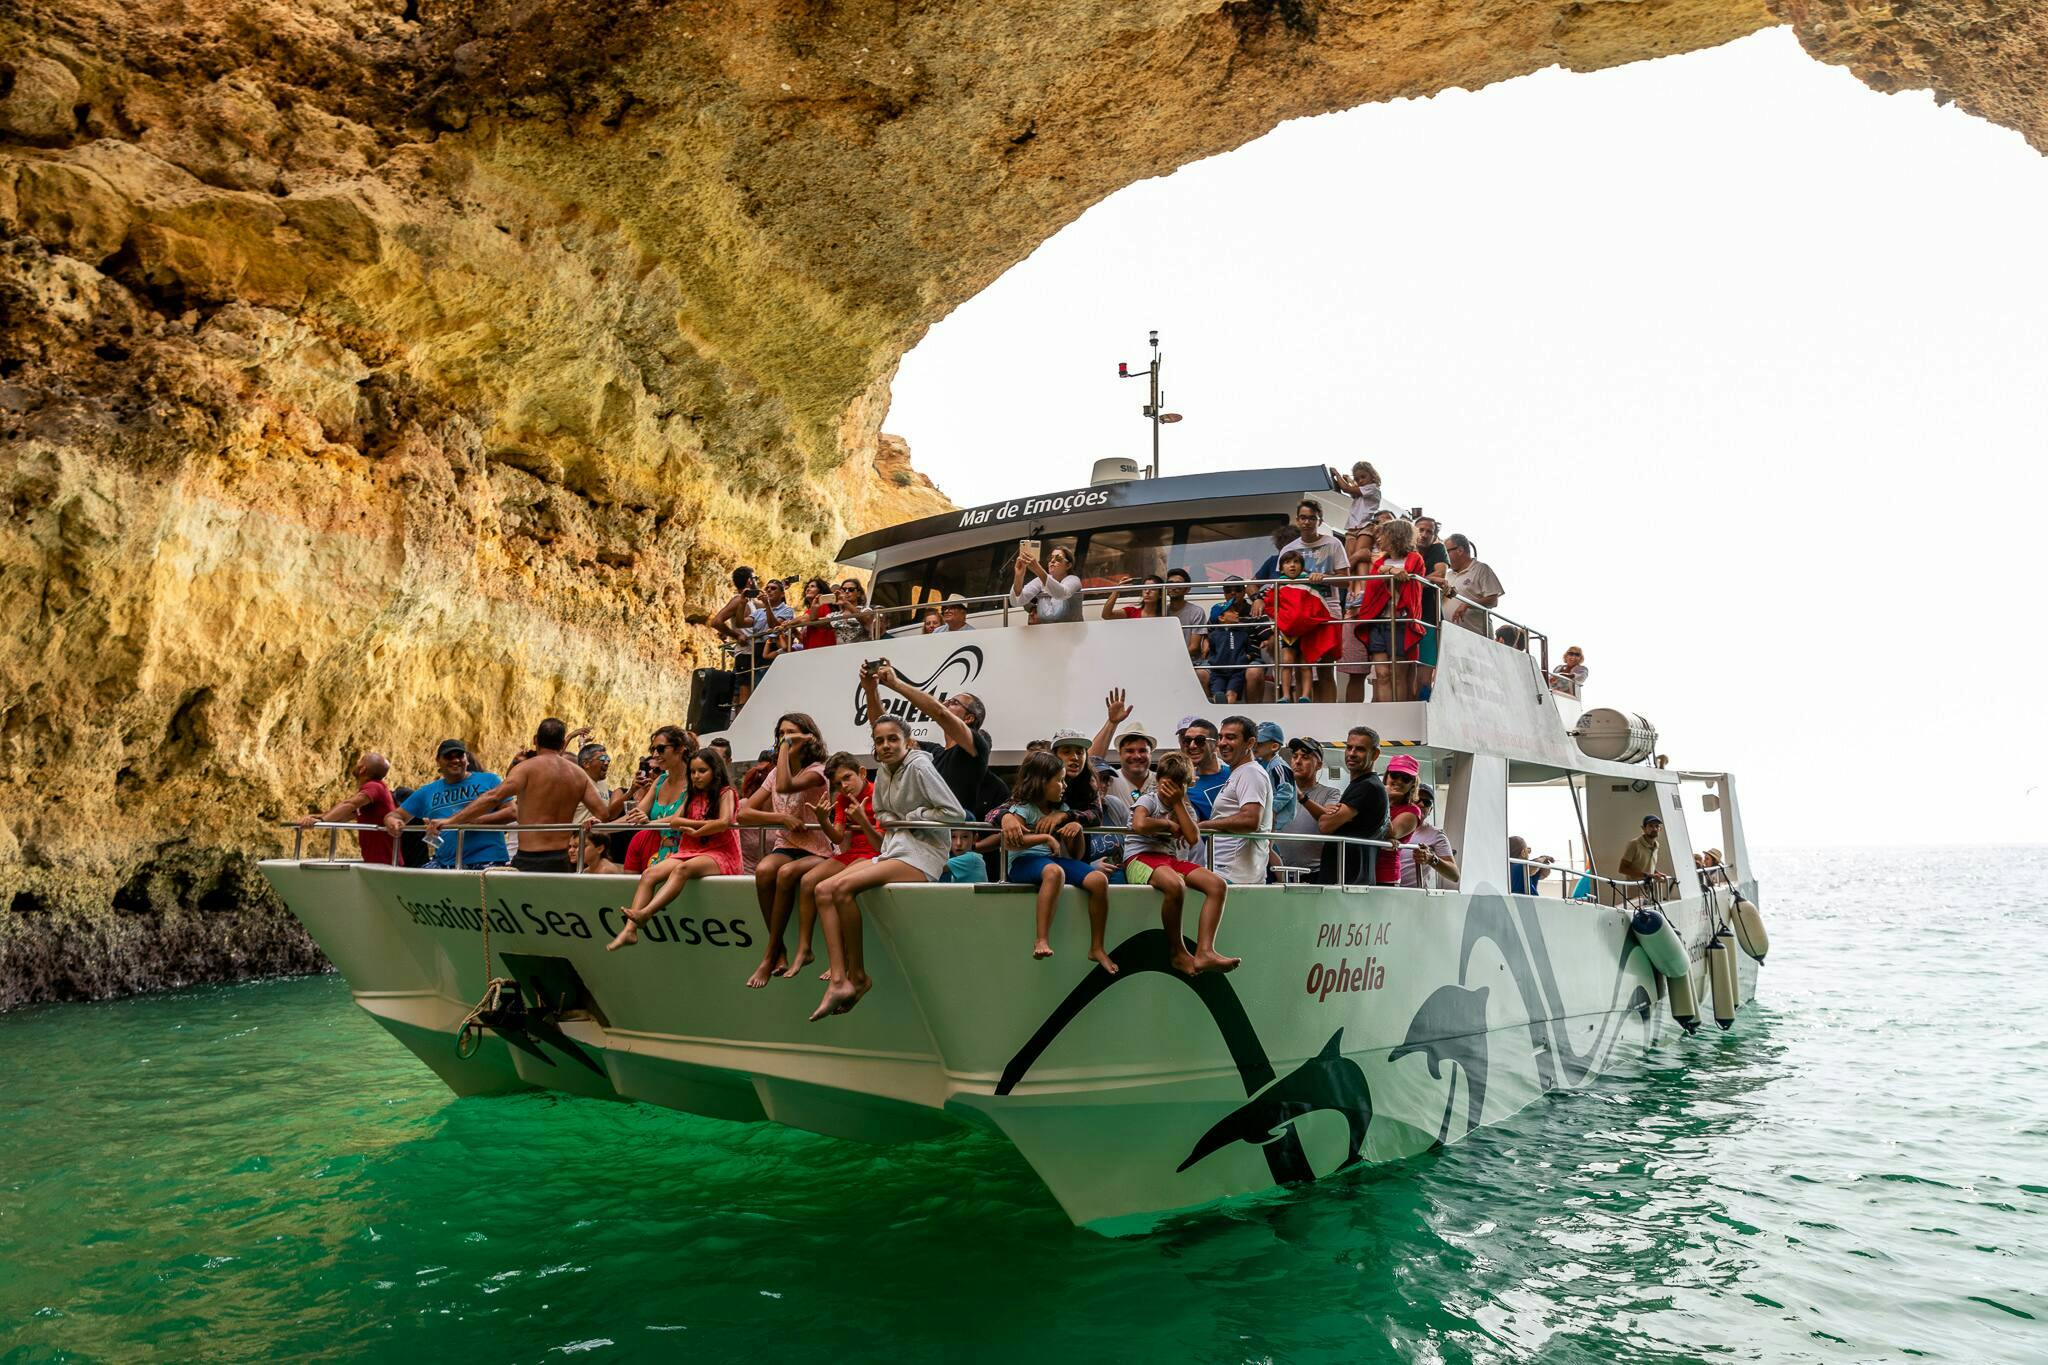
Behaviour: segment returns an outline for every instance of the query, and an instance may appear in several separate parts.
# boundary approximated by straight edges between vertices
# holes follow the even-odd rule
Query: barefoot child
[[[949,840],[945,829],[887,828],[876,857],[848,866],[816,887],[816,900],[830,961],[828,990],[810,1016],[812,1022],[853,1009],[872,984],[864,968],[862,917],[858,901],[859,893],[885,884],[930,882],[944,870]],[[951,824],[961,822],[966,814],[927,754],[911,747],[907,727],[897,718],[881,714],[871,726],[877,770],[872,801],[877,823]],[[871,675],[873,665],[863,665],[863,678]]]
[[[1033,957],[1043,959],[1052,955],[1048,937],[1060,890],[1071,880],[1088,893],[1091,945],[1089,957],[1113,975],[1118,969],[1105,950],[1108,874],[1093,865],[1065,855],[1074,849],[1068,840],[1077,839],[1082,827],[1063,799],[1068,779],[1063,761],[1050,754],[1032,753],[1021,763],[1014,783],[1012,804],[1002,819],[1003,845],[1011,853],[1006,882],[1038,887]]]
[[[1219,875],[1188,859],[1199,838],[1195,813],[1187,798],[1187,789],[1193,769],[1183,754],[1167,753],[1158,762],[1156,787],[1133,804],[1131,820],[1134,833],[1125,838],[1127,882],[1151,886],[1162,894],[1162,925],[1172,942],[1172,966],[1188,976],[1200,971],[1230,971],[1241,961],[1218,954],[1213,945],[1224,904],[1227,886]],[[1189,886],[1203,896],[1195,954],[1187,953],[1181,925],[1183,896]]]
[[[707,747],[691,755],[688,761],[689,794],[679,811],[661,822],[676,840],[641,876],[632,904],[625,912],[626,923],[607,947],[608,952],[637,943],[637,928],[677,896],[691,879],[718,875],[739,875],[742,866],[735,819],[737,797],[721,754]]]
[[[838,852],[827,858],[818,860],[801,873],[796,899],[798,924],[794,954],[779,975],[792,980],[813,958],[811,943],[817,915],[816,889],[822,882],[856,864],[873,859],[883,836],[873,818],[873,787],[859,758],[842,751],[828,758],[825,771],[833,794],[829,816],[820,811],[819,824]]]

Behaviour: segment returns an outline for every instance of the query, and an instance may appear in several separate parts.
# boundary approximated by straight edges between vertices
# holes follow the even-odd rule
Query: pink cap
[[[1413,756],[1399,755],[1390,760],[1385,773],[1390,776],[1399,774],[1419,779],[1419,764]]]

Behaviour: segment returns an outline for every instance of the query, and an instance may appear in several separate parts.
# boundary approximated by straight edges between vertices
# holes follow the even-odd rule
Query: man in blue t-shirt
[[[501,780],[497,774],[470,771],[470,755],[461,740],[447,739],[436,748],[436,764],[441,776],[415,790],[385,821],[387,829],[396,836],[413,820],[427,821],[429,837],[438,836],[439,842],[425,866],[432,868],[456,867],[457,834],[440,829],[440,822],[456,813],[477,797],[496,788]],[[503,834],[477,825],[516,822],[516,807],[511,804],[462,827],[460,867],[470,868],[505,865],[510,860]]]
[[[1217,726],[1205,719],[1191,716],[1183,718],[1177,730],[1182,752],[1188,759],[1196,776],[1187,789],[1188,801],[1199,819],[1211,819],[1213,798],[1230,778],[1230,767],[1221,763],[1217,754]]]

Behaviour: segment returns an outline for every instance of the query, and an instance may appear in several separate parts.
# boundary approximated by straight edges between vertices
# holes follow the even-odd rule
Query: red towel
[[[634,873],[645,872],[662,838],[661,830],[649,828],[636,832],[629,842],[624,865],[626,871]]]
[[[1286,586],[1275,589],[1272,613],[1276,631],[1298,648],[1300,660],[1305,663],[1320,663],[1338,652],[1341,643],[1338,626],[1320,594],[1310,589]]]

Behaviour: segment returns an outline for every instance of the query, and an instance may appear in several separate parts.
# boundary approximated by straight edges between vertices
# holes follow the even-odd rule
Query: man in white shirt
[[[1311,499],[1303,499],[1297,506],[1295,519],[1298,536],[1282,548],[1280,552],[1301,551],[1304,561],[1304,569],[1312,578],[1344,575],[1349,573],[1349,562],[1341,539],[1322,530],[1320,504]],[[1332,605],[1333,613],[1338,599],[1337,584],[1322,584],[1322,594]]]
[[[957,633],[975,629],[967,622],[967,605],[965,599],[956,594],[945,599],[940,606],[940,624],[931,633]]]
[[[1214,869],[1230,885],[1258,885],[1266,883],[1267,841],[1254,836],[1272,830],[1272,782],[1254,753],[1256,724],[1245,716],[1226,716],[1219,729],[1218,746],[1221,759],[1230,766],[1230,775],[1213,797],[1211,817],[1198,822],[1199,829],[1225,836],[1213,839]]]
[[[1495,606],[1504,594],[1504,587],[1489,566],[1476,559],[1473,545],[1465,535],[1455,533],[1446,538],[1445,545],[1449,561],[1448,586],[1457,597],[1451,601],[1447,617],[1451,622],[1483,636],[1491,633],[1489,614],[1484,608]]]

